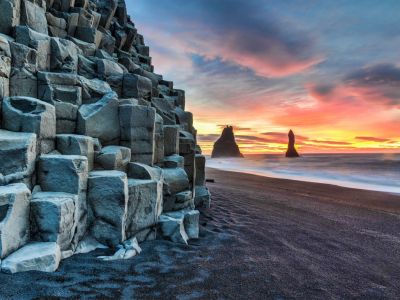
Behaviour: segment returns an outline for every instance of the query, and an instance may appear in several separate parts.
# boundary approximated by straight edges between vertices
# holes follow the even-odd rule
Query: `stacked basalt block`
[[[130,258],[141,251],[138,243],[161,236],[175,242],[186,243],[188,239],[197,238],[199,213],[195,206],[210,206],[210,194],[205,185],[205,160],[197,145],[192,113],[185,111],[185,92],[174,88],[172,82],[155,73],[149,51],[131,18],[127,14],[124,0],[0,0],[0,249],[1,271],[11,273],[32,270],[55,271],[62,259],[99,248],[110,247],[119,250],[110,259]]]

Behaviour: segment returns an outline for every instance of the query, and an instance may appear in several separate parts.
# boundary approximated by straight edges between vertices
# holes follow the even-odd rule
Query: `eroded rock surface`
[[[210,196],[205,184],[205,157],[200,155],[192,114],[185,110],[185,91],[174,88],[174,83],[155,72],[149,48],[128,15],[125,0],[0,0],[0,245],[1,271],[11,273],[35,270],[49,272],[56,271],[61,260],[79,253],[85,253],[104,247],[116,248],[115,256],[100,258],[104,260],[128,259],[140,253],[140,242],[163,237],[179,243],[187,243],[188,239],[198,237],[198,211],[194,210],[195,206],[210,206]]]

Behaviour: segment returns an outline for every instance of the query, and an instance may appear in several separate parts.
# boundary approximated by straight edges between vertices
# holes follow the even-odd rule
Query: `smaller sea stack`
[[[232,126],[226,126],[223,130],[223,131],[220,137],[214,144],[214,145],[212,153],[212,158],[223,157],[243,157],[235,140],[235,138]]]
[[[298,157],[300,156],[297,151],[295,147],[295,136],[293,131],[291,129],[288,134],[289,141],[288,144],[288,148],[286,153],[286,157]]]

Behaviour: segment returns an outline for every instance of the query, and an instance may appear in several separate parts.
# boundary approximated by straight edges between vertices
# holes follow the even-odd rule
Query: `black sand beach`
[[[203,210],[201,233],[201,238],[185,246],[159,240],[142,244],[142,254],[128,261],[100,262],[95,257],[108,252],[103,250],[85,255],[78,255],[63,261],[58,272],[51,274],[32,272],[13,275],[0,274],[0,299],[219,299],[387,299],[397,299],[400,293],[400,196],[345,188],[226,172],[208,169],[208,177],[216,180],[208,185],[213,195],[213,207],[209,210]]]

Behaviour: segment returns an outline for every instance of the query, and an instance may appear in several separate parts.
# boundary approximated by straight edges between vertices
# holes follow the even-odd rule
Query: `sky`
[[[400,152],[400,0],[378,0],[278,0],[127,0],[128,11],[150,50],[156,73],[163,74],[165,79],[174,81],[175,87],[186,90],[187,110],[193,112],[199,142],[205,153],[210,153],[213,143],[219,136],[225,124],[234,125],[237,141],[243,153],[280,153],[286,150],[288,129],[295,131],[298,150],[303,153],[330,152]]]

